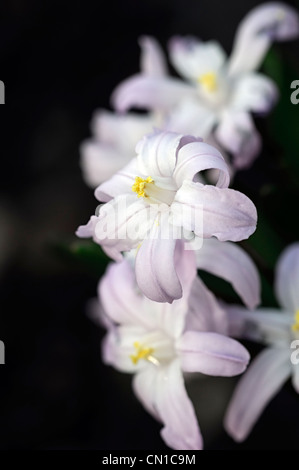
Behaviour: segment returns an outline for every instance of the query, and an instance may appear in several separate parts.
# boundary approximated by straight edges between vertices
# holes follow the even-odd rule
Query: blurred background
[[[90,121],[95,108],[110,108],[109,95],[120,81],[139,70],[139,54],[138,37],[145,34],[155,36],[166,52],[167,39],[174,34],[193,34],[205,40],[218,39],[229,54],[237,25],[249,10],[261,2],[229,0],[144,0],[74,1],[2,0],[0,6],[0,78],[6,85],[6,104],[0,108],[1,129],[0,134],[1,169],[0,178],[0,338],[5,344],[6,364],[0,366],[0,449],[166,449],[159,435],[160,426],[143,409],[131,392],[131,378],[101,364],[100,345],[104,332],[88,318],[86,311],[87,301],[96,295],[98,279],[105,269],[107,262],[100,252],[89,244],[81,246],[74,234],[78,225],[86,223],[97,204],[92,191],[83,181],[79,164],[79,144],[90,135]],[[263,151],[252,168],[237,175],[234,186],[249,195],[258,207],[260,222],[257,233],[244,246],[252,255],[262,273],[264,306],[275,305],[271,285],[274,265],[280,251],[289,243],[299,239],[299,107],[290,103],[290,82],[299,78],[299,41],[274,45],[264,65],[264,71],[278,81],[282,98],[269,120],[255,120],[264,140]],[[188,385],[190,396],[194,400],[207,449],[299,449],[299,397],[288,383],[267,408],[247,442],[237,445],[222,431],[221,420],[236,379],[199,378]],[[235,300],[227,285],[207,277],[205,281],[227,300]],[[246,343],[254,357],[260,346]],[[299,9],[299,1],[285,2]]]

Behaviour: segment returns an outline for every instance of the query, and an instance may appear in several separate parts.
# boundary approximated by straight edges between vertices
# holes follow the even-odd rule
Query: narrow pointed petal
[[[161,422],[161,418],[156,408],[155,398],[156,384],[158,375],[155,367],[146,367],[135,375],[133,379],[133,390],[135,394],[148,413],[150,413],[157,421]]]
[[[139,44],[141,48],[141,62],[140,67],[142,73],[148,76],[163,76],[167,75],[167,66],[163,51],[158,42],[153,37],[147,36],[142,36],[139,40]]]
[[[265,114],[269,112],[277,102],[279,95],[278,89],[275,83],[269,78],[264,75],[256,73],[250,73],[252,74],[247,74],[239,79],[235,85],[230,105],[235,111],[251,111],[256,113]]]
[[[138,398],[146,409],[154,418],[163,423],[164,426],[161,432],[161,436],[169,447],[179,450],[200,450],[204,447],[193,406],[186,392],[183,379],[178,360],[176,360],[167,367],[158,368],[152,367],[146,367],[135,376],[133,382],[133,388]]]
[[[161,432],[161,436],[169,447],[178,450],[201,450],[203,446],[202,437],[199,429],[195,412],[191,401],[188,396],[184,385],[184,381],[178,360],[171,363],[167,368],[160,370],[156,384],[156,408],[159,413],[161,420],[165,425]]]
[[[196,96],[196,88],[178,79],[172,78],[167,78],[144,76],[138,74],[124,81],[117,87],[112,96],[112,104],[116,110],[122,112],[126,111],[130,108],[146,108],[150,110],[159,110],[166,111],[175,106],[177,102],[183,99],[188,98],[194,99]]]
[[[138,325],[151,327],[150,317],[145,315],[143,311],[145,301],[144,297],[137,293],[135,275],[134,270],[128,261],[125,259],[119,263],[111,263],[108,267],[98,286],[98,292],[101,305],[107,316],[117,324],[134,325]]]
[[[169,46],[170,60],[178,72],[184,77],[195,82],[203,74],[220,70],[224,64],[226,59],[226,54],[220,45],[215,41],[210,41],[205,43],[200,41],[194,37],[184,37],[176,36],[170,39]]]
[[[260,308],[253,311],[249,311],[245,308],[237,305],[222,305],[226,312],[229,322],[229,334],[234,337],[246,339],[266,344],[277,344],[284,345],[289,342],[292,319],[290,316],[284,314],[281,310],[266,308]]]
[[[205,285],[201,280],[200,277],[196,277],[194,280],[188,302],[189,306],[186,322],[185,330],[188,331],[190,330],[202,332],[208,332],[213,331],[222,334],[227,334],[228,330],[228,325],[226,313],[219,303],[214,295]]]
[[[251,166],[254,161],[259,154],[261,149],[261,139],[260,135],[256,129],[252,118],[248,112],[238,112],[234,111],[225,113],[215,132],[215,136],[220,144],[233,155],[233,167],[236,169],[245,169]]]
[[[258,6],[248,13],[240,24],[236,33],[232,55],[231,54],[229,69],[231,74],[250,71],[257,69],[260,65],[272,42],[289,40],[298,37],[299,29],[299,21],[297,11],[287,4],[280,2],[270,2]]]
[[[230,282],[247,307],[251,309],[255,308],[260,302],[260,280],[257,268],[249,256],[242,248],[235,244],[228,242],[220,242],[216,239],[210,239],[204,240],[202,248],[196,252],[197,268],[205,270]]]
[[[163,221],[157,218],[157,223],[153,224],[149,237],[143,241],[137,253],[135,266],[137,283],[139,287],[148,298],[157,302],[167,302],[172,303],[174,299],[179,299],[182,295],[182,287],[175,269],[174,258],[174,253],[176,244],[176,240],[172,238],[167,239],[162,237],[163,229]]]
[[[256,209],[252,201],[243,194],[235,190],[218,188],[189,181],[185,181],[177,193],[174,201],[172,205],[173,223],[176,225],[182,226],[187,230],[195,231],[196,235],[208,238],[214,236],[221,241],[239,241],[247,238],[256,230],[257,216]]]
[[[197,274],[194,251],[190,251],[184,250],[184,242],[177,239],[174,254],[174,264],[177,275],[182,287],[183,295],[179,300],[174,300],[172,304],[156,302],[154,310],[151,301],[148,301],[148,309],[154,313],[156,326],[161,330],[166,332],[169,337],[178,338],[182,333],[186,323],[186,315],[188,314],[190,308],[189,304],[190,292],[197,277],[196,276]],[[213,314],[209,311],[210,317]]]
[[[242,441],[246,439],[254,425],[258,420],[264,409],[271,400],[279,391],[291,373],[290,353],[287,349],[271,348],[267,348],[257,356],[239,382],[236,388],[226,414],[224,422],[226,431],[237,441]]]
[[[299,308],[299,243],[295,243],[288,246],[282,253],[277,263],[276,268],[275,290],[277,298],[282,306],[289,312],[294,314]]]
[[[187,331],[175,344],[181,360],[182,369],[186,372],[200,372],[208,375],[217,376],[233,376],[244,372],[248,364],[250,357],[248,352],[238,341],[216,333]]]

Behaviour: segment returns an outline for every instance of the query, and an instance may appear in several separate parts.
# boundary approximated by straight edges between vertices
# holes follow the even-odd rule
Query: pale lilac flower
[[[299,243],[295,243],[287,248],[282,254],[277,264],[276,273],[275,291],[281,310],[271,308],[260,308],[253,312],[249,312],[242,308],[236,306],[226,307],[231,324],[230,331],[232,335],[249,339],[264,343],[268,345],[253,361],[248,370],[239,382],[234,393],[226,414],[225,421],[226,430],[235,440],[240,441],[245,439],[269,402],[279,391],[285,382],[291,377],[294,388],[299,394],[299,355],[294,349],[299,346]],[[292,362],[292,355],[297,356]]]
[[[260,5],[252,10],[238,26],[231,56],[227,57],[220,44],[214,41],[202,42],[193,37],[175,37],[170,41],[169,48],[171,62],[183,79],[166,76],[147,76],[138,74],[122,82],[116,89],[113,96],[113,102],[116,109],[123,112],[132,107],[140,107],[163,112],[168,117],[162,127],[173,131],[200,136],[205,139],[211,136],[217,140],[220,146],[232,154],[234,168],[244,168],[249,166],[260,151],[261,139],[251,116],[251,112],[264,115],[269,112],[277,100],[278,91],[274,81],[262,74],[256,72],[273,41],[282,41],[298,37],[299,31],[298,13],[291,7],[281,2],[271,2]]]
[[[159,112],[154,111],[146,114],[128,113],[122,115],[105,110],[96,111],[92,120],[91,127],[93,137],[83,142],[80,147],[81,163],[84,178],[87,184],[92,187],[96,187],[101,183],[111,177],[134,157],[136,143],[141,139],[143,135],[152,131],[153,127],[159,127],[162,123],[162,117]],[[153,77],[154,76],[159,77],[166,76],[167,72],[167,68],[164,56],[157,41],[151,37],[145,36],[140,38],[141,54],[141,76]]]
[[[195,412],[184,385],[183,373],[200,372],[204,374],[216,376],[232,376],[242,373],[245,369],[249,360],[249,355],[246,349],[237,341],[227,337],[227,321],[224,310],[221,309],[213,295],[196,276],[196,271],[192,252],[182,255],[182,243],[177,245],[176,252],[177,271],[184,286],[185,296],[169,305],[153,302],[142,295],[136,286],[134,272],[129,262],[125,258],[122,262],[111,264],[99,285],[99,294],[101,305],[101,322],[109,329],[103,344],[103,354],[104,362],[123,372],[134,374],[133,387],[135,393],[147,411],[163,425],[161,436],[169,447],[181,450],[202,450],[203,443]]]
[[[244,194],[228,188],[229,178],[227,166],[221,155],[216,149],[196,138],[169,132],[157,132],[145,137],[137,146],[136,150],[138,154],[126,167],[96,189],[96,198],[107,203],[100,207],[99,216],[93,216],[87,225],[79,227],[77,235],[81,237],[91,237],[115,260],[121,260],[121,252],[137,249],[135,268],[138,285],[150,299],[160,302],[170,302],[182,296],[182,290],[174,265],[174,252],[177,239],[183,239],[193,243],[198,239],[215,237],[222,241],[237,241],[247,238],[255,231],[257,218],[255,206]],[[218,186],[206,185],[196,181],[197,173],[211,168],[219,170]]]

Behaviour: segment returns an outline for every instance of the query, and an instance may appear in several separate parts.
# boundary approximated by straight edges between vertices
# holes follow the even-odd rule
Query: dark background
[[[87,317],[85,305],[88,299],[95,296],[98,274],[60,248],[76,242],[74,233],[78,225],[85,223],[96,207],[93,191],[84,184],[80,171],[78,147],[81,141],[90,135],[89,122],[95,108],[109,108],[109,96],[118,82],[139,70],[139,48],[137,40],[140,35],[149,34],[157,37],[165,51],[168,38],[174,34],[193,34],[205,40],[218,39],[229,53],[237,24],[252,7],[262,2],[251,1],[179,0],[146,0],[72,1],[2,0],[0,8],[0,78],[6,85],[6,104],[0,108],[1,129],[0,134],[0,338],[6,346],[6,364],[0,367],[0,449],[166,449],[159,435],[160,426],[144,411],[131,392],[131,378],[101,364],[100,345],[104,332]],[[249,439],[242,445],[235,444],[222,430],[220,420],[235,379],[200,379],[194,386],[190,385],[190,393],[196,404],[207,449],[299,449],[299,398],[288,383],[269,406]],[[248,193],[258,206],[261,186],[281,177],[279,169],[272,160],[273,143],[266,143],[263,152],[264,159],[256,163],[253,169],[238,176],[236,183],[247,187]],[[298,40],[276,47],[294,67],[298,61]],[[290,228],[285,234],[285,242],[292,242],[296,237]],[[292,223],[298,225],[297,201]],[[271,198],[263,202],[265,208],[273,206]],[[279,190],[274,197],[279,202]],[[250,345],[253,356],[257,351]],[[286,219],[289,208],[284,208]]]

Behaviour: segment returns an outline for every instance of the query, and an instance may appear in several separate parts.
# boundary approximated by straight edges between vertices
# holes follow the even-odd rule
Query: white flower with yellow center
[[[299,354],[294,349],[299,348],[299,243],[295,243],[286,248],[279,258],[276,270],[275,288],[277,300],[281,306],[281,310],[275,309],[260,308],[252,312],[248,312],[244,308],[233,306],[226,309],[228,313],[231,325],[230,330],[233,336],[245,338],[265,343],[268,345],[254,360],[246,373],[237,386],[228,409],[225,420],[225,427],[234,439],[241,441],[246,438],[266,406],[269,402],[279,391],[285,382],[291,377],[294,388],[299,394],[299,360],[292,360],[293,355],[299,358]]]
[[[135,266],[137,282],[141,290],[151,299],[160,302],[170,302],[182,296],[182,289],[174,267],[174,253],[177,240],[182,239],[193,243],[214,237],[222,241],[237,241],[247,238],[255,231],[257,218],[256,207],[244,194],[228,188],[229,180],[228,168],[221,154],[213,147],[192,136],[185,136],[175,133],[158,131],[145,137],[136,147],[137,155],[126,167],[96,189],[95,194],[99,201],[107,202],[100,207],[99,216],[93,216],[87,225],[79,227],[77,235],[81,237],[92,237],[114,260],[120,260],[123,252],[137,249]],[[197,181],[199,172],[213,168],[219,171],[217,186],[205,185]]]
[[[163,127],[173,131],[200,136],[205,139],[213,137],[220,145],[234,156],[233,164],[235,168],[243,168],[250,165],[259,152],[262,143],[250,113],[264,114],[269,112],[277,100],[279,93],[274,82],[263,74],[256,72],[273,41],[282,41],[298,37],[299,31],[298,13],[285,3],[271,2],[255,7],[243,20],[238,27],[231,56],[227,57],[221,45],[214,41],[204,43],[193,37],[176,37],[171,40],[169,46],[170,59],[173,65],[184,80],[168,76],[152,76],[136,75],[126,80],[118,86],[113,95],[115,109],[122,112],[132,107],[139,107],[162,112],[166,116]]]
[[[218,304],[215,298],[196,276],[196,268],[191,251],[184,256],[178,253],[176,268],[184,288],[184,296],[171,304],[163,304],[151,301],[140,293],[137,287],[133,269],[127,260],[111,264],[99,285],[99,296],[101,305],[99,318],[108,330],[103,346],[103,360],[123,372],[134,374],[133,389],[138,398],[149,413],[164,425],[160,435],[169,447],[181,450],[202,450],[203,443],[195,412],[191,401],[186,392],[183,373],[200,372],[204,374],[216,376],[232,376],[242,373],[245,369],[249,360],[249,353],[240,343],[226,336],[227,332],[227,321],[225,313]]]

